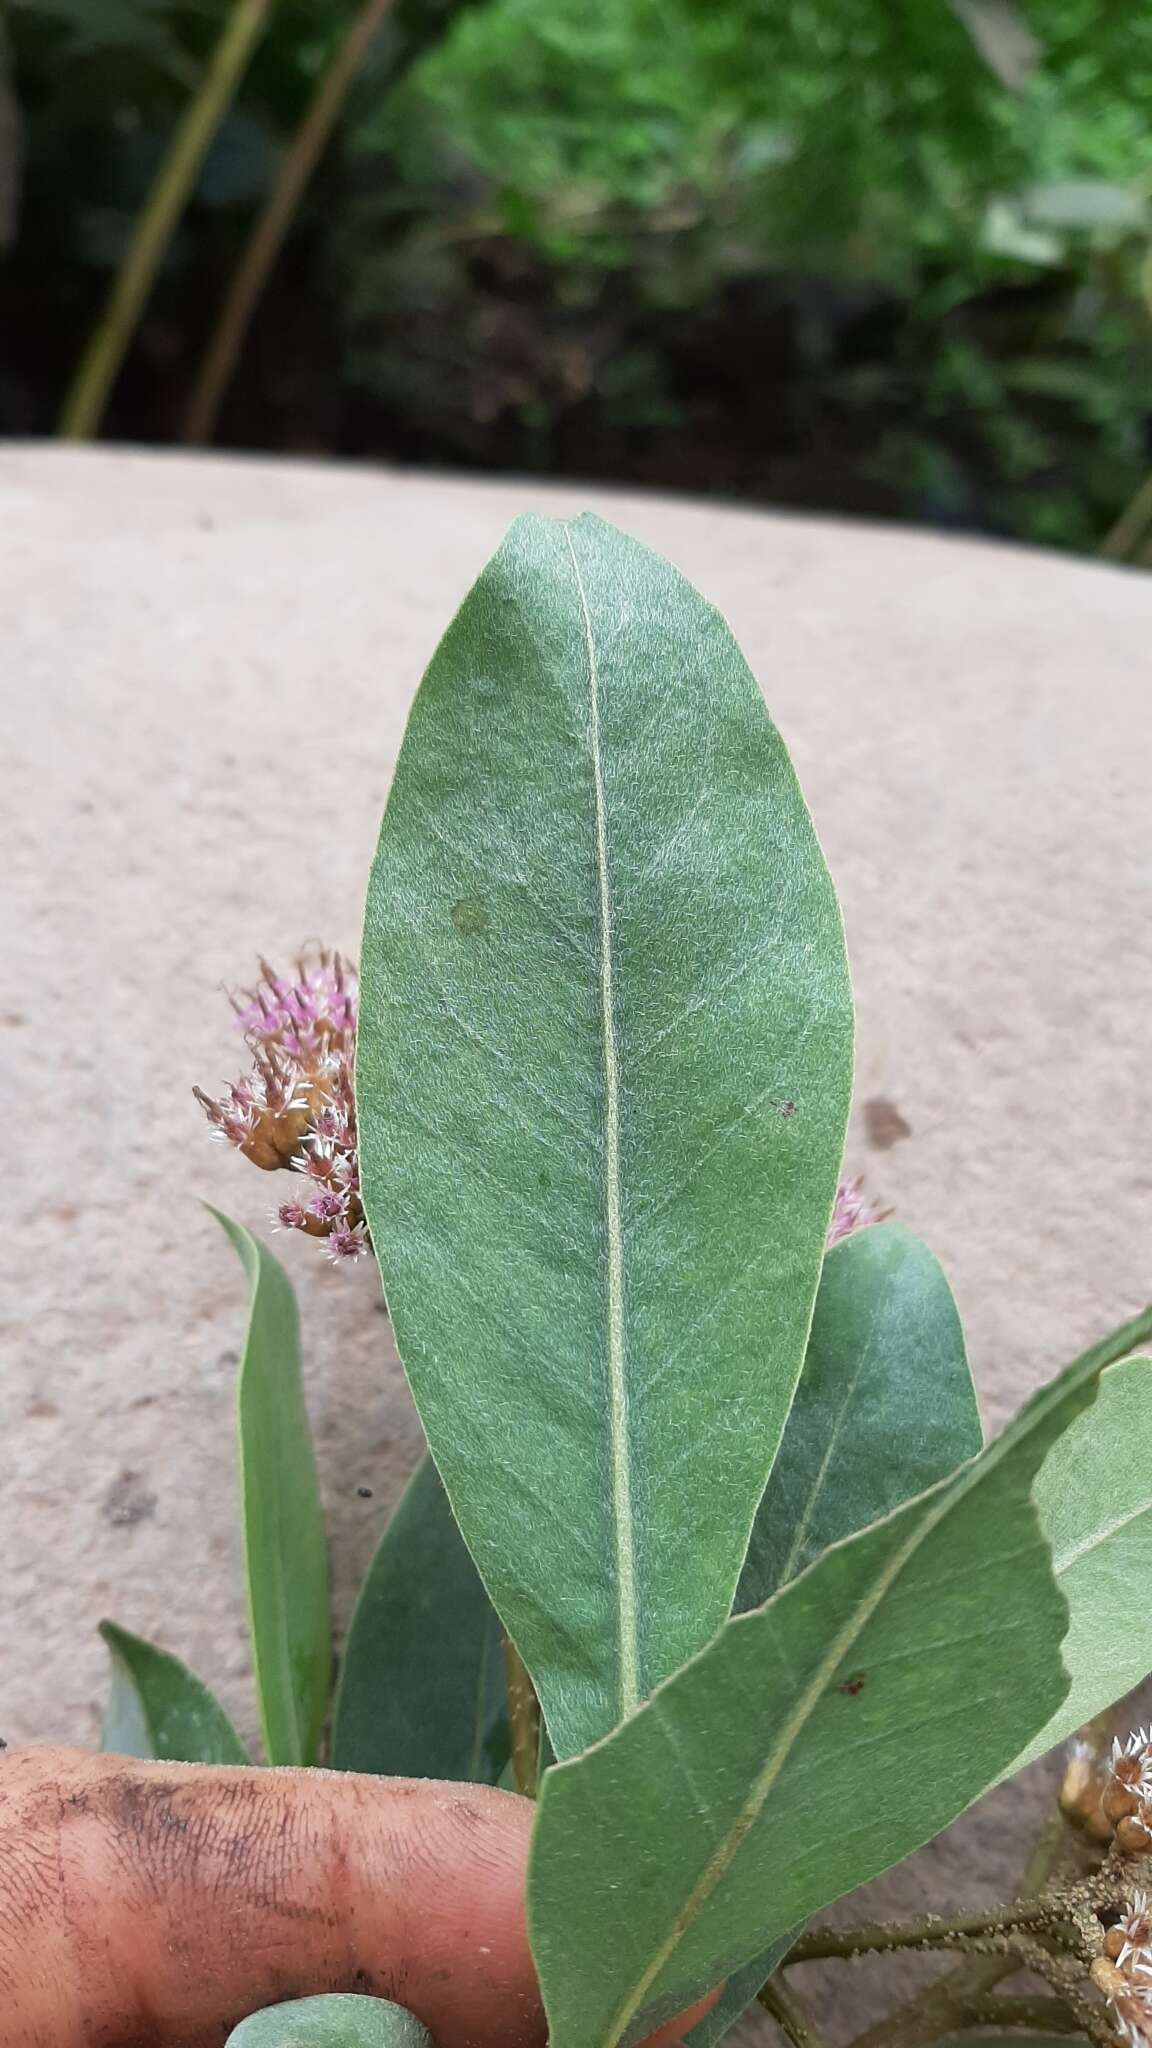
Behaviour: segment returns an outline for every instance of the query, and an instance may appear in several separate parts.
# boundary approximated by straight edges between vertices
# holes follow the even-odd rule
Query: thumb
[[[150,1764],[56,1749],[30,1749],[0,1758],[0,1993],[9,2048],[219,2048],[231,2026],[264,2005],[337,1989],[391,1998],[416,2013],[440,2048],[543,2048],[546,2031],[526,1931],[523,1895],[533,1808],[522,1799],[487,1788],[336,1773]],[[653,2048],[667,2048],[690,2018],[654,2036]]]

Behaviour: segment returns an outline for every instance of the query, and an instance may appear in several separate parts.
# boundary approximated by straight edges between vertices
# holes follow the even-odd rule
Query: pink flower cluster
[[[882,1217],[865,1195],[859,1180],[840,1181],[837,1187],[832,1218],[829,1227],[826,1242],[828,1249],[860,1229],[881,1221]]]
[[[232,1004],[253,1060],[252,1071],[215,1098],[195,1089],[216,1137],[231,1144],[261,1168],[295,1170],[304,1182],[298,1198],[281,1204],[275,1214],[276,1225],[323,1239],[334,1262],[361,1257],[370,1249],[361,1200],[353,1071],[358,998],[357,971],[337,953],[323,951],[313,960],[299,959],[295,977],[280,975],[262,960],[260,981]]]
[[[361,1200],[353,1072],[358,1011],[358,980],[355,968],[337,953],[321,950],[314,960],[299,959],[294,976],[282,976],[261,959],[261,979],[232,1004],[254,1062],[251,1071],[216,1098],[194,1089],[217,1138],[231,1144],[264,1170],[287,1168],[299,1173],[306,1183],[298,1199],[281,1204],[273,1217],[278,1226],[323,1238],[334,1261],[360,1257],[370,1248]],[[879,1218],[856,1180],[840,1182],[827,1240],[829,1247]]]

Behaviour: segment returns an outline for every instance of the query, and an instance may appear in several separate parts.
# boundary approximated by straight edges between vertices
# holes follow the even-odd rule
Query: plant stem
[[[1147,539],[1152,525],[1152,473],[1145,480],[1102,541],[1099,552],[1103,558],[1118,562],[1128,561],[1137,556],[1141,543]]]
[[[223,399],[242,349],[255,308],[275,264],[295,212],[333,130],[349,86],[394,0],[364,0],[321,79],[303,120],[284,157],[273,190],[255,226],[232,277],[196,377],[183,422],[182,437],[187,444],[205,443],[212,438]]]
[[[1079,2034],[1082,2030],[1078,2018],[1060,1998],[1039,1996],[1027,1997],[997,1997],[989,1995],[972,1999],[959,2008],[962,2025],[967,2028],[992,2027],[1001,2029],[1024,2028],[1034,2031],[1063,2034]]]
[[[880,2022],[857,2035],[848,2048],[923,2048],[963,2024],[962,2016],[972,2002],[982,1999],[993,1987],[1025,1966],[1019,1955],[972,1958],[933,1983]],[[1022,1900],[1032,1899],[1044,1890],[1058,1864],[1067,1836],[1058,1808],[1053,1807],[1040,1831],[1029,1856],[1017,1896]]]
[[[774,1976],[761,1988],[756,2000],[775,2020],[795,2048],[824,2048],[823,2037],[807,2009],[779,1976]]]
[[[1016,1928],[1044,1926],[1067,1915],[1060,1901],[1041,1898],[946,1918],[928,1915],[916,1921],[904,1923],[872,1923],[846,1928],[816,1928],[801,1936],[785,1959],[786,1966],[831,1957],[850,1957],[864,1953],[941,1946],[962,1942],[966,1937],[995,1936]]]
[[[172,234],[186,204],[202,164],[254,50],[274,0],[236,0],[195,95],[176,130],[137,222],[106,306],[82,356],[62,408],[58,432],[63,439],[89,440],[98,432],[110,391],[118,374]]]
[[[505,1662],[513,1773],[517,1791],[527,1798],[536,1798],[540,1749],[540,1709],[530,1675],[512,1641],[505,1636]]]

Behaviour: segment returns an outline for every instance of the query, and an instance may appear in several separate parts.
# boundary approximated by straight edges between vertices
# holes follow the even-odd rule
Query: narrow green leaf
[[[431,2035],[409,2011],[389,2001],[349,1994],[326,1994],[270,2007],[247,2018],[229,2036],[225,2048],[434,2048]]]
[[[507,1734],[498,1742],[505,1706],[502,1629],[455,1522],[433,1462],[427,1455],[417,1468],[380,1541],[359,1597],[345,1649],[334,1717],[331,1761],[335,1768],[370,1773],[491,1783],[497,1781],[507,1756]]]
[[[919,1238],[895,1223],[862,1229],[830,1250],[824,1262],[803,1372],[769,1484],[756,1519],[736,1602],[738,1613],[760,1604],[828,1547],[924,1491],[981,1450],[982,1430],[958,1313],[943,1268]]]
[[[599,520],[519,520],[453,622],[419,690],[399,760],[367,895],[357,1073],[364,1193],[401,1355],[454,1511],[495,1603],[535,1679],[559,1756],[603,1734],[724,1623],[802,1359],[839,1164],[850,1084],[851,999],[835,895],[784,748],[724,622],[670,566]]]
[[[250,1760],[222,1707],[203,1683],[176,1657],[106,1620],[99,1627],[111,1659],[111,1684],[100,1744],[103,1751],[148,1760],[246,1765]]]
[[[549,1772],[542,1789],[529,1886],[530,1928],[549,2019],[551,2048],[615,2048],[675,2013],[819,1909],[910,1853],[978,1798],[1064,1698],[1069,1682],[1058,1651],[1068,1615],[1030,1493],[1045,1453],[1091,1398],[1103,1367],[1152,1331],[1152,1311],[1081,1359],[1035,1399],[988,1449],[931,1492],[829,1550],[763,1607],[730,1621],[719,1637],[604,1743]]]
[[[1135,1356],[1105,1372],[1095,1404],[1053,1445],[1037,1477],[1034,1500],[1051,1549],[1057,1582],[1069,1604],[1070,1618],[1063,1653],[1072,1687],[1058,1709],[1010,1768],[1022,1768],[1128,1693],[1152,1672],[1152,1608],[1147,1595],[1152,1582],[1152,1358]]]
[[[246,1230],[213,1210],[244,1265],[251,1288],[249,1322],[238,1382],[238,1416],[243,1528],[252,1647],[267,1760],[271,1765],[306,1765],[315,1763],[325,1717],[331,1668],[326,1537],[300,1369],[298,1317],[294,1293],[287,1275],[265,1247]]]

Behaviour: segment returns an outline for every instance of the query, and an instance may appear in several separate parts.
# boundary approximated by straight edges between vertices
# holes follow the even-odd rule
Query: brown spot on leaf
[[[854,1697],[862,1691],[866,1682],[866,1674],[861,1672],[852,1675],[838,1687],[840,1693],[847,1696]]]
[[[876,1150],[887,1150],[912,1135],[912,1127],[894,1102],[884,1096],[876,1096],[864,1102],[862,1112],[867,1143]]]

